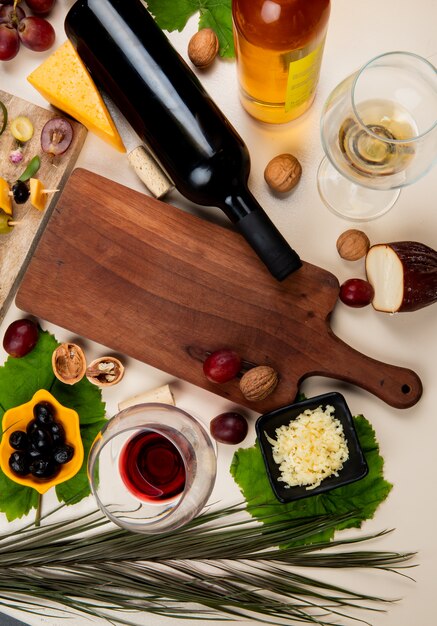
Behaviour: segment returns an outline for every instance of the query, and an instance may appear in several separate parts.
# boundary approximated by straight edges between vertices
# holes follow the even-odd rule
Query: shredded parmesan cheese
[[[334,407],[327,405],[324,411],[321,406],[314,410],[306,410],[288,424],[276,429],[276,440],[266,436],[273,447],[273,457],[281,472],[279,480],[285,483],[287,487],[296,486],[307,486],[307,490],[316,488],[327,477],[333,475],[337,476],[349,456],[349,452],[342,425],[339,420],[333,417]]]

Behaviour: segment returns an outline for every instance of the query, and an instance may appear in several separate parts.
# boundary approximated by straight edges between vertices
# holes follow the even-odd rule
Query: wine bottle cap
[[[270,272],[276,279],[280,281],[284,280],[287,276],[301,267],[302,263],[299,256],[291,247],[267,215],[262,209],[257,209],[249,213],[238,222],[237,225],[240,231],[264,263]]]

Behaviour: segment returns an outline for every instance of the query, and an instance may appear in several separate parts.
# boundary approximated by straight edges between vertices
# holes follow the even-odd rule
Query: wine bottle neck
[[[240,185],[242,186],[225,197],[223,205],[220,206],[229,219],[234,223],[236,223],[254,211],[262,210],[261,206],[246,186]]]
[[[302,264],[298,255],[290,246],[245,185],[241,185],[234,193],[227,196],[221,208],[236,225],[239,231],[265,264],[274,277],[279,280],[283,280],[291,273],[300,268]]]

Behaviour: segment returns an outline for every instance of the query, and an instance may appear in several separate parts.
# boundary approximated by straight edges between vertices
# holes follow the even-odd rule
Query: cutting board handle
[[[423,390],[422,383],[418,375],[412,370],[378,361],[359,352],[334,335],[328,328],[331,342],[330,359],[325,371],[312,372],[312,374],[331,377],[354,384],[368,391],[395,408],[402,409],[408,408],[417,403],[421,396]]]

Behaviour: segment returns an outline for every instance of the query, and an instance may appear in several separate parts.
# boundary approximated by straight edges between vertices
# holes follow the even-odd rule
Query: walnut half
[[[52,366],[55,376],[62,382],[69,385],[72,385],[78,382],[84,377],[86,370],[86,361],[84,353],[78,345],[71,343],[63,343],[54,350],[52,357]]]
[[[86,377],[92,384],[103,387],[104,386],[110,386],[119,382],[122,378],[124,374],[124,367],[120,360],[112,356],[108,356],[99,358],[91,362],[86,371]]]

